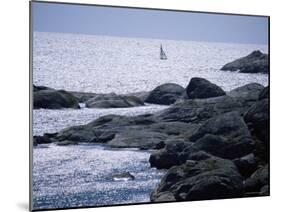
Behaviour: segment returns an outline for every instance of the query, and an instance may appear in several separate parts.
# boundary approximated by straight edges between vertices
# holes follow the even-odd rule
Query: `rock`
[[[155,104],[168,105],[172,104],[184,93],[184,89],[182,86],[172,83],[167,83],[162,85],[161,85],[152,90],[148,96],[145,100],[145,102]]]
[[[87,143],[107,143],[108,146],[118,148],[129,148],[152,149],[160,149],[166,146],[164,142],[168,136],[168,135],[165,131],[157,130],[154,131],[149,127],[156,122],[153,117],[149,115],[143,115],[139,116],[131,117],[112,115],[106,115],[108,116],[101,117],[94,121],[85,125],[71,127],[63,130],[58,133],[54,138],[59,142],[66,140],[71,141]]]
[[[170,142],[166,144],[165,148],[158,151],[159,152],[152,153],[149,159],[149,161],[151,165],[151,167],[155,167],[159,169],[167,169],[173,167],[171,166],[179,165],[185,162],[186,160],[183,156],[184,149],[188,147],[194,143],[186,142],[180,140],[178,141]]]
[[[35,146],[39,144],[47,144],[52,143],[52,140],[46,135],[42,135],[44,136],[33,136],[33,143]]]
[[[244,119],[247,124],[248,124],[249,128],[252,132],[252,134],[256,135],[257,137],[267,145],[268,145],[269,141],[269,100],[267,99],[262,99],[251,106],[246,114],[245,113]]]
[[[142,101],[143,102],[145,102],[145,100],[148,96],[150,93],[151,92],[142,91],[141,92],[137,92],[129,93],[128,96],[132,96],[136,97]]]
[[[269,170],[268,165],[264,165],[266,166],[260,168],[252,174],[250,178],[246,179],[245,183],[244,184],[244,188],[245,192],[260,192],[261,188],[265,186],[269,186]]]
[[[76,145],[79,143],[75,141],[71,141],[65,140],[64,141],[56,142],[54,142],[56,145],[61,146]]]
[[[269,97],[269,87],[268,86],[266,87],[260,92],[259,96],[259,100],[266,99],[270,98]]]
[[[233,162],[229,160],[220,159],[220,158],[213,157],[208,159],[197,162],[188,161],[184,164],[180,166],[175,166],[170,169],[162,179],[157,189],[151,194],[151,201],[155,202],[158,201],[165,201],[166,196],[168,201],[175,199],[176,201],[191,200],[199,200],[212,199],[227,198],[240,197],[243,195],[242,190],[242,178]]]
[[[123,172],[125,173],[117,174],[113,175],[112,178],[114,181],[124,181],[133,180],[136,178],[129,172]]]
[[[168,137],[165,134],[151,131],[150,130],[140,129],[135,130],[131,129],[132,130],[126,130],[116,133],[115,138],[106,143],[108,146],[118,148],[130,148],[151,149],[160,149],[164,147],[165,145],[164,140]]]
[[[260,196],[268,196],[269,194],[269,185],[266,185],[262,187],[260,191]]]
[[[249,101],[257,101],[261,92],[264,88],[265,87],[257,83],[250,83],[232,90],[226,94],[232,97],[241,98],[245,99]]]
[[[37,86],[33,85],[33,92],[35,92],[43,90],[54,90],[54,89],[44,86]]]
[[[227,96],[223,96],[205,99],[191,99],[181,102],[177,103],[162,111],[156,114],[154,116],[162,121],[169,122],[173,121],[189,123],[195,124],[202,123],[210,118],[214,117],[221,114],[233,111],[237,111],[241,114],[244,114],[252,104],[252,100],[251,103],[244,99]]]
[[[235,111],[236,112],[230,112],[222,114],[207,120],[198,130],[198,131],[191,136],[190,140],[194,142],[203,137],[204,135],[209,134],[220,136],[222,136],[226,138],[231,139],[238,137],[250,137],[250,133],[247,126],[242,118],[239,113]]]
[[[111,94],[100,94],[95,97],[90,99],[85,102],[87,108],[124,108],[128,107],[141,106],[145,104],[141,101],[141,100],[136,97],[132,96],[124,96],[118,95],[114,93],[109,93]]]
[[[81,103],[83,103],[87,101],[92,98],[96,97],[98,94],[99,96],[99,94],[88,92],[84,92],[70,91],[71,94]]]
[[[233,138],[227,138],[223,136],[212,135],[210,134],[206,134],[201,138],[197,140],[193,147],[199,150],[204,151],[215,156],[216,156],[227,159],[232,159],[243,156],[252,152],[253,152],[254,146],[254,142],[250,137],[246,136],[247,137],[241,136]]]
[[[226,94],[220,87],[203,78],[202,78],[195,77],[191,79],[186,89],[186,93],[188,97],[188,98],[193,99],[200,98],[198,99],[204,98],[208,98],[222,96]]]
[[[221,70],[226,71],[238,71],[242,73],[268,73],[269,71],[269,64],[268,55],[261,52],[257,50],[258,51],[254,51],[248,55],[244,57],[238,59],[232,62],[228,63],[221,68]]]
[[[66,91],[62,90],[53,90],[48,89],[44,90],[41,90],[34,92],[33,97],[33,103],[34,109],[44,108],[47,109],[52,109],[71,108],[78,109],[80,108],[79,104],[77,100],[73,95]]]
[[[251,153],[241,158],[238,158],[234,160],[233,161],[237,167],[242,176],[246,177],[250,177],[252,173],[256,170],[257,170],[258,163],[253,153]]]

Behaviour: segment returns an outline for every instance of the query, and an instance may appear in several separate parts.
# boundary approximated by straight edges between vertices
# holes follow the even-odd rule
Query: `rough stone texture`
[[[58,90],[45,89],[34,92],[33,97],[33,103],[34,109],[44,108],[47,109],[55,109],[68,108],[72,108],[76,109],[80,108],[79,104],[77,100],[72,94],[68,92],[63,90]]]
[[[141,100],[136,97],[132,96],[124,96],[118,95],[114,93],[109,93],[111,94],[100,94],[90,99],[85,102],[87,108],[122,108],[138,106],[143,106],[144,104]]]
[[[178,201],[187,200],[196,200],[213,199],[226,198],[239,197],[243,195],[242,190],[242,178],[235,166],[231,161],[214,157],[197,162],[193,161],[186,161],[186,163],[180,166],[173,166],[162,179],[157,189],[151,194],[151,201],[155,202],[164,201],[173,201],[173,199]],[[166,196],[168,200],[164,200]]]
[[[248,55],[244,57],[238,59],[232,62],[228,63],[221,68],[221,70],[226,71],[238,71],[242,73],[268,73],[269,71],[269,62],[268,55],[261,52],[257,50],[258,51],[254,51]]]
[[[184,89],[182,86],[172,83],[167,83],[162,85],[161,85],[152,90],[148,96],[145,100],[145,102],[155,104],[168,105],[172,104],[184,93]]]
[[[266,99],[270,98],[269,97],[269,86],[265,87],[260,93],[259,96],[259,100]]]
[[[244,184],[244,188],[245,192],[260,192],[261,189],[265,186],[269,186],[269,169],[268,165],[264,165],[266,166],[260,168],[251,175],[251,177],[246,180]]]
[[[198,99],[207,98],[216,97],[225,95],[226,93],[218,86],[203,78],[200,78],[196,77],[191,79],[186,89],[186,93],[188,97],[188,98],[193,99],[200,98]]]

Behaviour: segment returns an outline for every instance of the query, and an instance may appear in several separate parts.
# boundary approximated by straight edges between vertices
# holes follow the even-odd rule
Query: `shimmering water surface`
[[[157,185],[164,172],[151,168],[148,162],[150,153],[145,151],[120,149],[107,149],[103,146],[93,145],[63,146],[48,145],[44,146],[34,147],[33,189],[34,203],[34,207],[38,209],[43,208],[57,208],[87,206],[94,206],[118,204],[146,202],[150,202],[149,195]],[[135,180],[129,181],[113,181],[113,175],[125,172],[128,171],[135,176]]]
[[[256,82],[267,85],[267,75],[263,74],[246,74],[226,72],[218,70],[225,64],[237,58],[245,56],[255,50],[260,50],[267,53],[267,46],[263,45],[255,45],[180,41],[150,39],[110,37],[86,35],[34,32],[34,63],[33,67],[34,79],[34,84],[49,86],[55,88],[60,89],[106,93],[110,92],[123,93],[142,91],[148,91],[163,83],[170,82],[177,83],[185,87],[191,78],[196,76],[203,77],[215,83],[224,89],[229,90],[251,82]],[[160,44],[162,44],[169,60],[160,60]]]
[[[257,49],[267,53],[267,46],[261,45],[253,45],[197,42],[145,39],[108,37],[72,34],[34,32],[33,71],[33,80],[35,85],[43,85],[58,89],[64,89],[74,91],[85,91],[99,93],[127,93],[141,91],[148,91],[161,84],[169,82],[177,83],[185,87],[191,78],[196,76],[205,78],[217,84],[227,91],[251,82],[257,82],[264,85],[268,85],[268,76],[264,74],[245,74],[234,72],[224,72],[218,70],[226,63],[246,55]],[[57,146],[52,144],[50,145],[40,145],[33,148],[33,205],[35,209],[93,206],[131,203],[148,202],[150,194],[157,185],[164,172],[150,168],[148,160],[151,152],[128,149],[109,149],[103,146],[95,145]],[[33,135],[41,135],[47,132],[56,132],[66,127],[88,123],[103,115],[113,114],[130,116],[151,113],[164,109],[167,106],[147,105],[142,107],[111,109],[91,109],[83,108],[79,110],[70,109],[56,110],[48,110],[42,109],[33,111]],[[112,181],[112,175],[126,171],[132,173],[136,178],[132,181]],[[159,60],[159,49],[161,42],[169,60]]]

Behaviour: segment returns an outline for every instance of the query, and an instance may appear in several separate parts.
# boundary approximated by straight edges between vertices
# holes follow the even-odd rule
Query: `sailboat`
[[[160,59],[163,60],[167,60],[167,57],[162,47],[162,43],[160,46]]]

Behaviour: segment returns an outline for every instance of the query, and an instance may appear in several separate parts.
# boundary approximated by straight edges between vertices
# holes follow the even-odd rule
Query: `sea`
[[[268,45],[202,42],[118,37],[42,32],[33,32],[33,83],[58,89],[99,93],[111,93],[124,94],[143,91],[148,91],[164,83],[176,83],[186,88],[192,77],[203,77],[218,85],[227,91],[252,82],[268,85],[268,74],[250,74],[235,72],[219,71],[223,65],[233,60],[247,55],[256,49],[268,54]],[[50,145],[39,145],[33,148],[33,178],[32,189],[33,209],[45,209],[83,207],[114,205],[149,202],[151,192],[156,188],[166,170],[158,170],[150,167],[148,160],[151,152],[134,149],[111,149],[101,145],[85,144],[64,146]],[[131,116],[157,112],[168,107],[165,106],[149,104],[140,107],[109,109],[94,109],[86,108],[81,103],[81,110],[65,109],[57,110],[39,109],[33,111],[33,135],[41,135],[55,132],[71,126],[85,124],[104,115],[113,114]],[[111,176],[128,171],[135,176],[135,180],[114,181]],[[168,59],[160,61],[160,45],[162,45]]]

